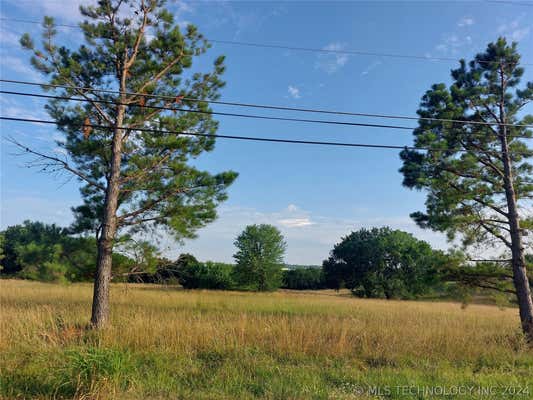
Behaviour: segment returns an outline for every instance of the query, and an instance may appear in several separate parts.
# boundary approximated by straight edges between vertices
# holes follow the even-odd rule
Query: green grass
[[[371,399],[472,399],[533,398],[533,352],[527,348],[519,331],[517,310],[475,305],[462,309],[460,304],[364,300],[340,296],[332,292],[308,293],[255,293],[184,291],[153,286],[115,285],[112,290],[113,315],[111,327],[99,333],[85,329],[90,309],[90,285],[63,286],[21,281],[1,281],[2,322],[0,339],[1,397],[8,399],[65,399]],[[512,396],[504,390],[522,391],[529,383],[529,392]]]

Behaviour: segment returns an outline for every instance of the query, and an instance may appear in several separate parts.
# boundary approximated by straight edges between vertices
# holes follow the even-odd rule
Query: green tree
[[[115,260],[114,258],[113,276],[119,276],[126,277],[136,275],[152,274],[156,272],[162,260],[157,247],[153,244],[147,241],[142,240],[138,241],[130,237],[126,237],[121,239],[121,242],[116,244],[116,254],[120,254],[125,257],[124,261],[120,264],[121,268],[115,268]]]
[[[520,87],[520,79],[523,75],[516,43],[509,44],[501,37],[467,64],[464,60],[451,73],[453,81],[449,88],[444,84],[435,84],[423,95],[419,111],[419,126],[414,130],[415,146],[436,149],[431,151],[409,150],[402,151],[404,186],[427,191],[426,212],[416,212],[411,215],[420,226],[447,233],[451,240],[459,233],[465,246],[486,244],[506,248],[511,259],[513,280],[519,305],[522,328],[528,337],[533,341],[533,302],[527,276],[524,248],[528,245],[524,234],[533,227],[533,217],[527,206],[533,197],[533,167],[528,161],[533,152],[524,139],[532,137],[533,115],[520,115],[525,105],[533,99],[533,81]]]
[[[85,281],[94,275],[96,256],[95,238],[75,237],[69,235],[67,230],[54,225],[50,225],[39,222],[26,221],[22,224],[11,226],[0,234],[5,238],[1,249],[5,255],[2,261],[2,273],[9,274],[15,274],[23,278],[47,281]]]
[[[236,262],[235,273],[237,284],[261,291],[275,290],[281,286],[281,271],[283,264],[283,258],[286,248],[286,244],[281,233],[276,227],[266,224],[250,225],[239,235],[234,243],[237,248],[237,251],[234,256]]]
[[[325,287],[323,271],[319,268],[311,267],[299,267],[294,269],[284,270],[282,276],[283,288],[297,290],[315,290],[322,289]]]
[[[203,289],[226,290],[230,289],[234,287],[233,274],[234,266],[230,264],[206,261],[208,262],[185,263],[179,270],[179,282],[185,289]]]
[[[190,72],[194,60],[206,52],[210,45],[194,26],[190,25],[183,31],[177,26],[171,13],[163,7],[164,0],[99,0],[95,6],[79,7],[85,21],[80,24],[86,42],[75,50],[54,44],[55,28],[53,19],[45,16],[42,45],[39,49],[27,33],[22,37],[21,44],[33,53],[31,63],[36,69],[49,77],[50,84],[63,86],[46,86],[61,97],[49,102],[46,108],[66,140],[57,144],[69,154],[67,159],[41,153],[19,144],[23,150],[37,157],[36,167],[50,171],[64,170],[82,181],[83,205],[74,209],[76,220],[74,226],[78,231],[91,230],[96,234],[98,248],[91,321],[95,328],[106,326],[109,316],[109,285],[112,274],[112,254],[117,235],[155,229],[167,231],[177,239],[194,237],[195,231],[216,218],[216,206],[227,197],[226,190],[236,177],[235,172],[225,172],[214,175],[194,168],[189,161],[214,148],[217,123],[212,117],[207,100],[216,99],[223,85],[224,57],[217,57],[211,72]],[[82,98],[83,102],[68,102],[73,97]],[[172,131],[204,135],[177,134]]]
[[[438,281],[439,268],[445,261],[445,256],[440,252],[432,250],[428,243],[414,238],[411,234],[401,231],[384,228],[361,229],[343,238],[341,242],[335,245],[328,260],[324,261],[323,268],[327,283],[337,289],[341,286],[341,282],[356,295],[367,297],[384,297],[388,299],[398,297],[406,298],[418,296],[428,292]]]
[[[40,245],[44,244],[50,246],[60,242],[63,233],[63,229],[54,224],[49,225],[39,222],[24,221],[23,224],[10,226],[5,229],[2,233],[4,238],[2,247],[4,256],[2,260],[2,273],[7,274],[15,274],[19,272],[23,269],[23,265],[18,260],[17,248],[29,244],[33,242]]]
[[[3,261],[5,257],[4,248],[5,240],[5,236],[3,232],[0,232],[0,274],[3,269],[2,261]]]

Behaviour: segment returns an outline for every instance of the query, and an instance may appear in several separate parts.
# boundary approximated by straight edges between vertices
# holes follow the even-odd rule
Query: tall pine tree
[[[98,251],[91,322],[96,329],[105,326],[109,318],[109,288],[111,276],[113,248],[119,234],[125,232],[133,233],[148,229],[166,230],[178,239],[194,236],[195,230],[216,219],[216,206],[227,197],[226,190],[236,177],[236,173],[230,171],[214,175],[191,166],[190,160],[214,148],[217,122],[213,120],[207,100],[217,99],[224,82],[220,79],[225,69],[223,56],[216,58],[212,72],[190,72],[194,59],[206,52],[210,45],[194,26],[190,25],[182,32],[161,0],[99,0],[95,6],[79,7],[85,21],[80,24],[86,42],[75,49],[55,46],[54,39],[56,33],[53,18],[44,18],[42,47],[38,48],[26,33],[20,43],[33,53],[31,63],[36,69],[49,77],[49,83],[65,87],[44,87],[63,98],[51,100],[45,107],[65,136],[65,141],[59,143],[68,153],[68,160],[26,149],[38,159],[37,164],[51,170],[65,170],[82,180],[83,205],[74,209],[76,220],[74,226],[78,231],[93,230],[97,235]],[[201,133],[207,136],[176,134],[171,131]],[[73,97],[82,98],[83,102],[67,101]],[[180,109],[175,111],[163,110],[157,107]]]
[[[405,186],[427,191],[426,212],[416,212],[411,215],[420,226],[446,232],[451,239],[459,232],[465,245],[483,244],[502,246],[511,257],[513,280],[519,305],[522,328],[529,339],[533,340],[533,305],[525,261],[526,235],[533,227],[531,204],[533,197],[533,166],[528,161],[533,155],[533,151],[526,141],[532,137],[533,116],[524,114],[525,106],[533,100],[533,81],[520,87],[520,79],[523,75],[516,43],[508,44],[503,37],[490,44],[484,51],[467,64],[464,60],[452,73],[453,82],[449,88],[444,84],[435,84],[424,95],[418,113],[420,117],[418,128],[414,129],[415,147],[438,149],[433,151],[406,150],[401,153]]]

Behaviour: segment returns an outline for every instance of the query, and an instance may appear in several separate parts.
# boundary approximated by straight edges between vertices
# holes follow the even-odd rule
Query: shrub
[[[233,288],[235,286],[232,278],[233,274],[234,266],[230,264],[221,263],[208,261],[204,263],[196,262],[191,262],[184,265],[179,269],[178,276],[179,283],[186,289],[212,289],[225,290]]]
[[[282,287],[287,289],[302,290],[316,290],[325,288],[324,276],[322,270],[318,268],[301,267],[294,269],[284,270],[282,276],[283,283]]]
[[[0,259],[2,266],[0,273],[14,275],[27,279],[46,281],[79,281],[88,279],[92,276],[96,262],[96,243],[94,238],[70,236],[66,229],[54,225],[50,225],[39,222],[26,221],[22,224],[11,226],[1,233],[1,243],[2,247]]]

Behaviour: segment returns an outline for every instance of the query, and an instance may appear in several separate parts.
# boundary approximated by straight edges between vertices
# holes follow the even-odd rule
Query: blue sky
[[[442,235],[418,229],[409,217],[409,213],[423,209],[424,195],[402,188],[398,151],[235,142],[220,139],[213,153],[200,157],[198,164],[211,171],[236,170],[241,174],[229,191],[229,199],[219,209],[219,220],[198,232],[198,238],[181,245],[165,240],[163,248],[168,257],[187,251],[204,260],[232,261],[233,240],[246,225],[252,223],[272,223],[281,229],[288,243],[287,263],[319,264],[341,237],[358,228],[385,225],[408,231],[440,248],[449,246]],[[315,48],[355,50],[454,58],[471,57],[500,35],[518,41],[524,63],[533,63],[533,6],[484,2],[211,2],[169,2],[181,23],[195,23],[208,38]],[[449,82],[449,70],[457,65],[451,61],[413,60],[384,57],[318,53],[215,44],[197,68],[203,68],[218,54],[227,56],[226,88],[222,92],[222,100],[414,116],[421,96],[435,82]],[[30,219],[68,225],[72,220],[70,207],[79,204],[78,182],[40,174],[23,167],[24,160],[12,155],[14,149],[3,140],[1,146],[1,228]],[[405,145],[412,142],[410,131],[250,120],[221,116],[219,133],[224,134]],[[0,20],[0,75],[4,78],[37,81],[43,80],[29,66],[27,55],[19,49],[18,38],[23,32],[38,33],[36,25]],[[58,23],[72,24],[80,20],[77,5],[86,1],[32,0],[2,0],[0,12],[2,17],[41,20],[43,15],[55,16]],[[1,122],[2,137],[11,134],[22,142],[54,152],[54,140],[60,137],[52,128],[26,124]],[[47,118],[40,100],[0,95],[1,115]],[[61,28],[57,41],[74,47],[81,42],[81,35],[75,29]],[[379,120],[343,118],[347,121],[385,123]],[[533,67],[528,68],[523,80],[533,80]],[[2,84],[6,90],[29,88]],[[414,125],[409,121],[394,121],[401,125]],[[228,107],[218,106],[214,110],[231,111]]]

